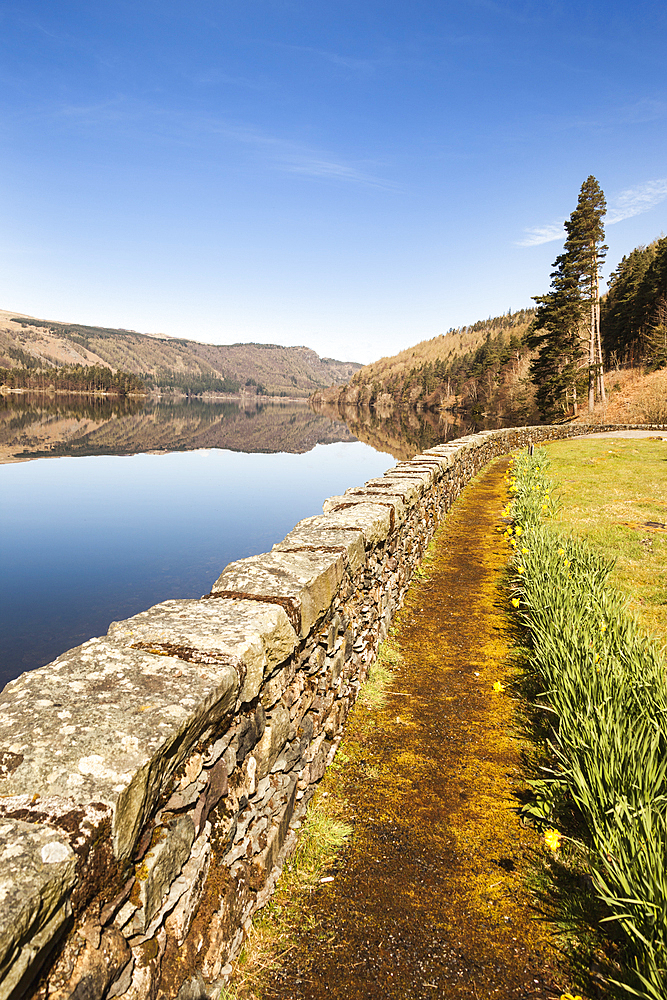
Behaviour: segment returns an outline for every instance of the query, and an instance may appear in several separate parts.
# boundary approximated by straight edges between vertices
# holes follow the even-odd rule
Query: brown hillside
[[[580,411],[577,422],[584,423],[632,423],[667,424],[667,367],[648,373],[640,368],[607,371],[605,375],[605,382],[608,398],[607,405],[597,404],[592,418],[584,406]]]
[[[355,363],[321,358],[309,348],[258,344],[212,345],[190,340],[38,319],[0,310],[0,367],[59,367],[63,365],[103,365],[153,379],[164,386],[175,376],[177,386],[186,376],[226,378],[244,386],[250,379],[265,387],[270,395],[306,397],[318,389],[346,382],[361,366]]]
[[[533,417],[534,413],[532,389],[527,383],[529,355],[523,340],[534,316],[532,308],[478,322],[417,344],[393,356],[383,358],[360,369],[346,385],[318,391],[313,397],[314,405],[369,406],[378,412],[410,409],[495,414],[511,420]]]

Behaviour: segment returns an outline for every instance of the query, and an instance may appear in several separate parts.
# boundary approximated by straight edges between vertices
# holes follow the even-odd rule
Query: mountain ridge
[[[274,344],[241,343],[214,345],[192,339],[43,319],[0,309],[0,367],[25,369],[36,368],[48,369],[77,365],[88,366],[101,365],[131,373],[145,380],[149,388],[173,388],[188,392],[245,392],[287,397],[306,398],[318,389],[346,382],[361,368],[361,364],[321,357],[305,345],[286,347]]]

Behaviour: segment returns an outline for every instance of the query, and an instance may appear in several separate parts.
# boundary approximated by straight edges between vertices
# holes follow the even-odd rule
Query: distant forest
[[[619,362],[624,366],[644,365],[653,369],[667,365],[667,237],[663,237],[646,246],[640,246],[622,260],[608,280],[609,290],[602,300],[602,337],[608,368]]]
[[[10,388],[44,391],[49,390],[96,393],[101,392],[123,396],[129,393],[146,393],[146,387],[143,381],[134,374],[96,365],[88,366],[74,365],[45,369],[34,366],[8,369],[0,367],[0,384]]]

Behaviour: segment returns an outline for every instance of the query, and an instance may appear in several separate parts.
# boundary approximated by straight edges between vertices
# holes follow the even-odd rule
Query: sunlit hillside
[[[246,392],[282,396],[306,397],[319,388],[346,382],[361,366],[356,363],[323,358],[305,346],[285,347],[279,345],[247,343],[215,345],[190,340],[38,319],[0,310],[0,368],[46,370],[66,366],[103,366],[140,376],[150,388],[173,388],[195,393],[206,391],[229,393]]]

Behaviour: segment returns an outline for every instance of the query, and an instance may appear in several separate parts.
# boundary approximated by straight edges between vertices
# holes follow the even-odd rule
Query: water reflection
[[[168,598],[198,597],[207,592],[228,561],[268,550],[303,517],[321,513],[323,499],[380,474],[393,462],[360,442],[316,445],[308,454],[247,454],[214,449],[156,455],[65,457],[0,465],[0,684],[47,661],[94,635],[104,634],[111,620],[120,620]]]
[[[342,420],[315,413],[303,402],[262,401],[250,396],[242,403],[235,401],[206,401],[190,399],[118,399],[101,397],[34,394],[0,395],[0,462],[10,462],[50,456],[135,454],[149,452],[166,452],[207,448],[223,448],[237,451],[306,453],[317,444],[356,440]]]
[[[304,403],[255,401],[143,400],[27,395],[0,397],[0,683],[46,662],[85,639],[105,632],[111,620],[127,617],[170,597],[200,597],[229,561],[267,550],[304,517],[321,512],[322,500],[380,474],[392,464],[388,454],[401,461],[440,442],[481,428],[479,424],[455,423],[448,414],[398,412],[384,415],[362,409],[312,411]]]
[[[516,425],[500,418],[468,417],[461,415],[454,416],[446,411],[391,410],[382,412],[362,407],[317,403],[316,412],[333,420],[344,420],[346,425],[356,438],[379,450],[387,452],[400,461],[408,460],[417,454],[436,445],[477,431]]]

